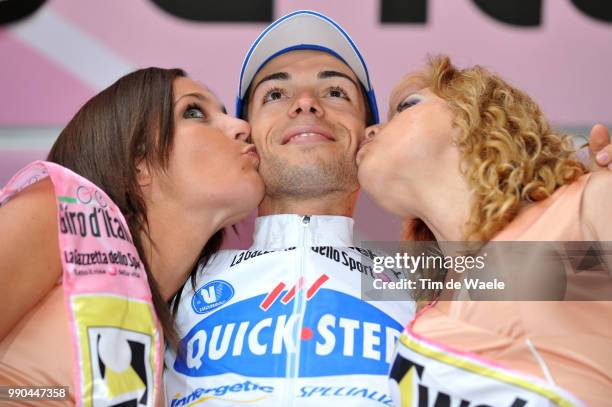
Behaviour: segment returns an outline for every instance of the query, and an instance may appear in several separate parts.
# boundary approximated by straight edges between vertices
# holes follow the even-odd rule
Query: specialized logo
[[[371,304],[344,293],[319,287],[326,281],[322,276],[306,290],[306,298],[311,293],[301,320],[298,315],[292,314],[293,308],[291,291],[302,288],[300,282],[289,291],[278,290],[231,304],[206,317],[193,327],[181,341],[182,355],[176,359],[173,367],[177,372],[193,377],[211,376],[229,372],[252,377],[284,377],[288,352],[296,352],[298,341],[300,345],[299,377],[312,377],[349,374],[387,374],[395,342],[402,328],[399,323]]]
[[[380,389],[373,389],[365,387],[349,386],[304,386],[299,389],[298,398],[328,398],[326,405],[334,403],[333,398],[337,397],[343,399],[351,398],[358,399],[366,399],[387,405],[393,405],[393,400],[388,394],[380,392]]]
[[[211,311],[221,306],[229,301],[234,295],[234,288],[228,282],[221,280],[215,280],[209,282],[195,292],[193,296],[191,304],[194,311],[199,314],[203,314]]]

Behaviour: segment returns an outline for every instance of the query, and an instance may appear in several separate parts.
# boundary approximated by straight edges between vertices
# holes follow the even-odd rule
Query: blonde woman
[[[426,68],[403,79],[391,95],[389,124],[368,129],[368,136],[357,156],[360,184],[384,208],[406,220],[406,238],[415,240],[458,241],[589,241],[612,241],[612,174],[606,171],[590,174],[574,157],[570,141],[555,135],[539,107],[525,94],[480,66],[458,70],[446,56],[432,59]],[[390,374],[393,395],[397,405],[422,405],[443,402],[447,405],[606,405],[612,397],[612,359],[607,355],[612,347],[612,303],[603,301],[529,301],[440,301],[424,309],[403,333]],[[599,284],[592,285],[594,299],[610,295],[610,275],[599,275]],[[594,277],[588,272],[576,274],[576,270],[566,270],[569,284],[581,284],[580,279]]]

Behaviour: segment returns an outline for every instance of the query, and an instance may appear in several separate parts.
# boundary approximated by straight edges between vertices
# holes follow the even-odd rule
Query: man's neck
[[[316,215],[332,215],[352,217],[354,212],[356,202],[358,195],[358,191],[348,193],[346,192],[339,192],[329,193],[322,196],[309,198],[300,198],[287,196],[275,197],[265,196],[259,207],[258,214],[262,216],[281,214]]]

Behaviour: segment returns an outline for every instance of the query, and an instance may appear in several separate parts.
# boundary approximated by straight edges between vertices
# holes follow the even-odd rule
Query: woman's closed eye
[[[419,95],[414,95],[414,94],[407,97],[398,104],[397,109],[396,109],[398,113],[419,103],[422,101],[422,97]]]

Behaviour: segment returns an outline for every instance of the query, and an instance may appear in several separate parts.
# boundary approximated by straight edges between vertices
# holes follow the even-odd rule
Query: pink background
[[[240,65],[247,49],[266,24],[198,23],[179,19],[165,12],[147,0],[119,0],[89,1],[51,0],[28,19],[0,29],[0,90],[0,185],[4,184],[14,171],[32,159],[44,157],[48,145],[24,143],[8,148],[5,141],[13,128],[61,128],[85,101],[124,73],[145,66],[180,67],[208,86],[225,102],[229,111],[233,111]],[[368,63],[381,110],[386,117],[386,100],[394,83],[405,73],[422,65],[428,53],[447,53],[460,65],[479,64],[489,67],[532,95],[538,101],[555,124],[562,127],[588,127],[597,122],[612,123],[612,24],[597,21],[582,13],[568,0],[543,0],[542,25],[536,28],[520,28],[499,22],[480,11],[471,0],[429,0],[428,24],[380,24],[379,19],[379,2],[374,0],[295,1],[278,0],[274,4],[275,18],[302,7],[323,12],[341,24],[358,44]],[[399,232],[399,223],[381,212],[369,199],[361,197],[356,218],[360,235],[368,238],[394,240]],[[243,241],[239,245],[248,244],[249,227],[245,228]],[[60,31],[69,29],[72,35],[62,36]]]

